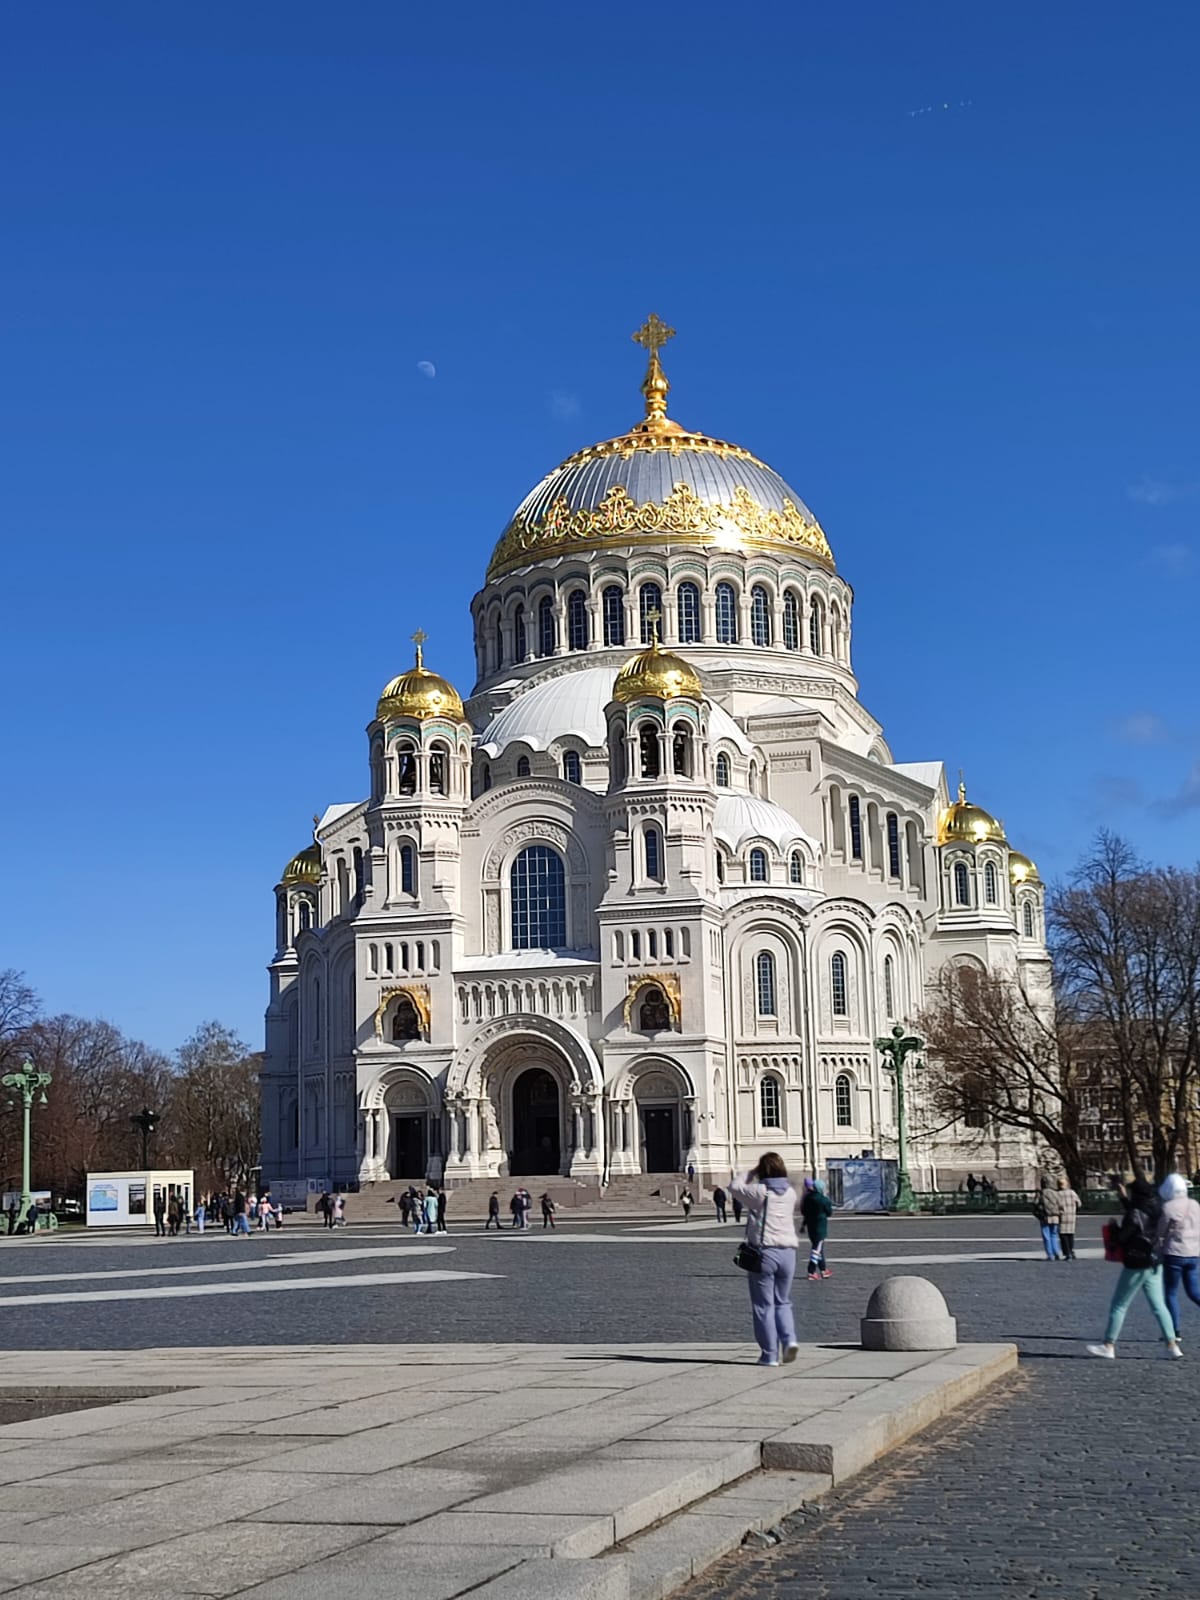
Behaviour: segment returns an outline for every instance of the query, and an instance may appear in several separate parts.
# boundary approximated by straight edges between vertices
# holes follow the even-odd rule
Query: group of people
[[[1080,1197],[1064,1176],[1055,1187],[1049,1178],[1043,1178],[1032,1209],[1034,1218],[1040,1224],[1046,1260],[1076,1260],[1075,1243],[1077,1217],[1081,1204]]]
[[[346,1226],[346,1204],[344,1194],[323,1191],[316,1202],[316,1212],[327,1229]]]
[[[508,1202],[511,1228],[526,1230],[530,1227],[530,1216],[533,1206],[533,1198],[527,1187],[521,1186],[514,1191]],[[543,1230],[556,1228],[556,1206],[548,1192],[543,1192],[539,1200]],[[498,1231],[501,1227],[501,1206],[499,1192],[494,1190],[489,1199],[485,1232],[494,1226]]]
[[[996,1186],[988,1176],[982,1175],[977,1179],[973,1173],[968,1173],[964,1184],[960,1186],[960,1193],[964,1188],[970,1199],[993,1200],[997,1194]]]
[[[1105,1258],[1121,1263],[1121,1272],[1112,1297],[1103,1342],[1086,1346],[1090,1355],[1105,1359],[1115,1359],[1117,1344],[1129,1306],[1140,1291],[1144,1295],[1158,1323],[1167,1360],[1182,1357],[1179,1294],[1181,1286],[1189,1299],[1200,1306],[1200,1203],[1190,1198],[1186,1181],[1180,1174],[1169,1174],[1156,1191],[1153,1184],[1141,1177],[1128,1184],[1112,1179],[1121,1202],[1121,1217],[1105,1226]]]
[[[176,1192],[168,1194],[156,1189],[152,1203],[156,1237],[176,1237],[181,1231],[190,1234],[193,1227],[202,1235],[209,1225],[222,1227],[229,1235],[248,1236],[253,1228],[263,1232],[282,1228],[284,1211],[282,1205],[275,1203],[268,1189],[260,1195],[248,1194],[239,1187],[200,1197],[193,1208],[188,1207],[183,1194]]]
[[[410,1228],[414,1234],[446,1233],[447,1194],[443,1188],[427,1187],[423,1193],[412,1185],[400,1195],[399,1204],[402,1224]]]

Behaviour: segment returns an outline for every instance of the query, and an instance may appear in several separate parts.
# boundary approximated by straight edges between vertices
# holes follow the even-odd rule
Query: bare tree
[[[236,1034],[214,1021],[202,1025],[178,1051],[176,1083],[170,1111],[173,1138],[189,1163],[201,1169],[207,1180],[243,1185],[259,1159],[260,1143],[258,1074],[259,1060]]]

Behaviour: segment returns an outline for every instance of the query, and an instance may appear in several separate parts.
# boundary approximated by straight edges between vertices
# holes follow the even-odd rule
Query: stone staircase
[[[670,1173],[614,1177],[604,1189],[596,1179],[586,1181],[557,1176],[477,1178],[447,1187],[449,1220],[486,1219],[490,1195],[499,1193],[502,1222],[506,1227],[510,1221],[509,1202],[515,1189],[524,1184],[534,1198],[533,1221],[538,1222],[540,1196],[548,1191],[559,1212],[604,1216],[639,1214],[653,1215],[660,1210],[678,1210],[678,1197],[688,1182],[685,1176]],[[364,1185],[358,1193],[346,1195],[347,1217],[352,1222],[400,1221],[400,1195],[411,1186],[423,1194],[427,1186],[425,1179],[414,1177]],[[694,1183],[693,1192],[699,1204],[703,1193]]]

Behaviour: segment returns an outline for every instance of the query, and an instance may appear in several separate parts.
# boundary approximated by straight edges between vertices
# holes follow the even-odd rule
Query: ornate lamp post
[[[130,1117],[131,1124],[140,1129],[141,1137],[142,1171],[149,1171],[148,1152],[148,1145],[149,1137],[156,1129],[158,1114],[143,1106],[140,1113]]]
[[[38,1104],[44,1106],[48,1103],[45,1089],[52,1081],[51,1075],[36,1069],[27,1056],[19,1070],[4,1075],[0,1083],[15,1096],[19,1095],[23,1109],[23,1138],[22,1191],[20,1205],[20,1214],[23,1221],[32,1203],[31,1186],[31,1112],[36,1096]],[[15,1100],[9,1100],[10,1106],[15,1106]]]
[[[904,1079],[904,1065],[908,1056],[924,1049],[924,1041],[914,1035],[906,1035],[903,1025],[897,1024],[891,1031],[890,1036],[876,1039],[876,1047],[884,1057],[887,1069],[893,1074],[895,1080],[898,1142],[898,1182],[895,1209],[901,1212],[914,1212],[917,1208],[908,1168],[907,1129]]]

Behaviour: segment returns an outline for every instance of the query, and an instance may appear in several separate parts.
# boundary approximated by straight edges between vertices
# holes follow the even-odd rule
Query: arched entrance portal
[[[559,1086],[555,1077],[544,1068],[531,1068],[522,1072],[514,1081],[512,1090],[513,1124],[510,1172],[513,1176],[557,1175],[561,1166],[561,1107]]]
[[[387,1087],[384,1100],[383,1160],[388,1178],[425,1181],[430,1153],[430,1119],[427,1095],[420,1086],[412,1082],[400,1081]]]

